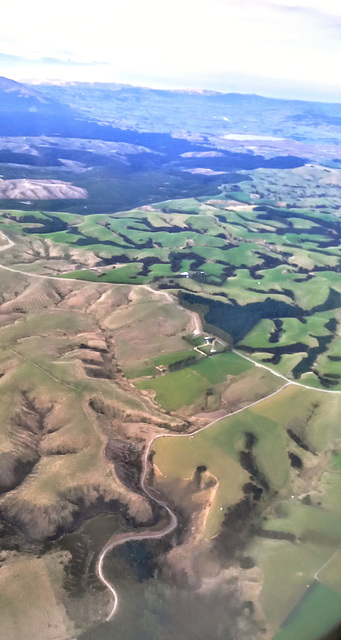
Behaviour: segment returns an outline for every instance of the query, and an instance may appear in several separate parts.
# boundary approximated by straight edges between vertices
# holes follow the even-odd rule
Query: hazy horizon
[[[57,12],[41,0],[33,0],[29,5],[22,0],[14,0],[7,8],[0,25],[0,63],[2,75],[24,82],[56,81],[61,82],[110,82],[165,89],[210,90],[225,92],[255,93],[271,97],[320,101],[341,102],[341,78],[335,71],[335,62],[341,55],[341,6],[333,0],[212,0],[209,6],[202,0],[175,0],[171,3],[147,0],[142,4],[132,0],[124,4],[115,2],[109,5],[105,0],[60,0]]]
[[[69,79],[54,77],[23,77],[9,69],[2,77],[24,84],[36,87],[49,84],[58,86],[71,85],[79,83],[93,85],[97,84],[118,85],[135,88],[158,90],[199,93],[210,92],[224,94],[236,93],[243,95],[254,95],[266,98],[293,101],[302,101],[341,104],[341,93],[330,92],[321,94],[308,87],[301,87],[296,90],[292,87],[279,86],[279,82],[268,86],[265,79],[258,81],[253,77],[248,83],[238,82],[234,79],[230,79],[224,82],[216,83],[208,82],[204,85],[192,83],[170,84],[159,79],[149,80],[133,78],[124,80],[118,79],[101,79],[89,77]]]

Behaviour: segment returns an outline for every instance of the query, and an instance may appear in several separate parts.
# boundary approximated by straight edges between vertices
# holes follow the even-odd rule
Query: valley
[[[341,597],[338,571],[341,535],[340,486],[341,335],[340,232],[340,129],[338,106],[215,93],[166,92],[121,86],[77,85],[31,87],[0,78],[1,115],[0,130],[0,417],[0,626],[14,640],[39,637],[49,640],[132,640],[208,640],[318,640],[338,622]]]
[[[247,625],[243,616],[236,619],[237,629],[272,637],[270,629],[276,629],[322,566],[338,547],[339,517],[333,508],[336,535],[327,542],[319,537],[320,525],[330,527],[321,513],[321,486],[328,487],[328,466],[337,438],[337,422],[330,421],[327,432],[322,417],[327,405],[330,416],[338,414],[341,400],[337,375],[316,373],[319,359],[308,374],[295,376],[295,369],[316,346],[309,338],[319,325],[331,339],[324,341],[323,362],[338,362],[327,356],[330,342],[337,352],[338,336],[337,321],[330,322],[340,298],[327,287],[324,296],[298,306],[300,288],[289,294],[290,274],[302,273],[300,261],[274,244],[272,250],[286,265],[280,287],[266,269],[272,289],[259,292],[267,320],[251,312],[254,325],[239,323],[245,308],[257,309],[254,287],[248,300],[243,275],[240,299],[227,303],[230,278],[240,277],[248,265],[227,259],[228,275],[195,279],[207,266],[219,264],[213,254],[223,250],[213,241],[223,229],[229,240],[226,256],[249,243],[248,260],[260,254],[257,236],[263,230],[256,205],[241,205],[230,197],[219,199],[219,218],[211,199],[162,203],[111,217],[89,216],[83,221],[74,215],[3,211],[0,227],[14,238],[12,242],[3,234],[2,269],[8,280],[22,283],[13,300],[6,299],[1,308],[4,319],[1,331],[4,344],[9,343],[9,364],[3,351],[3,392],[9,397],[6,379],[9,370],[27,378],[25,367],[32,370],[29,389],[22,389],[11,423],[24,425],[30,437],[18,447],[15,434],[8,434],[3,492],[10,491],[10,504],[3,498],[0,508],[7,524],[20,530],[33,549],[82,525],[78,517],[95,518],[104,511],[121,513],[117,531],[103,547],[101,579],[116,598],[108,619],[121,617],[120,597],[106,557],[113,547],[168,537],[183,520],[181,543],[168,551],[166,568],[195,592],[207,583],[212,594],[233,574],[245,599],[253,583],[253,615]],[[277,617],[271,615],[273,578],[267,563],[269,538],[280,549],[301,542],[300,547],[290,561]],[[282,357],[293,352],[296,336],[292,326],[286,348],[276,352],[275,327],[278,339],[290,318],[301,324],[301,360]],[[64,437],[60,422],[70,411],[74,394],[91,430],[77,427],[77,412]],[[238,309],[239,332],[231,316],[227,327],[209,315],[219,304]],[[113,459],[117,480],[100,481],[97,463],[103,464],[103,448],[108,462]],[[282,220],[312,221],[313,213],[298,209],[287,213],[277,208]],[[149,452],[153,452],[153,479],[139,481],[138,460],[145,446],[143,479],[149,477]],[[177,263],[166,246],[174,224],[179,240]],[[135,273],[114,263],[116,251],[124,249]],[[92,555],[90,603],[100,602],[94,575],[96,565]],[[170,524],[157,525],[155,504],[172,514]],[[213,343],[204,338],[198,317],[220,336]],[[169,271],[159,275],[152,270],[155,249]],[[193,270],[193,261],[203,257],[200,247],[209,248],[208,261]],[[77,624],[62,595],[61,605],[70,626]],[[213,217],[204,235],[193,223]],[[156,233],[143,247],[143,218],[148,219],[147,234]],[[134,225],[140,213],[136,239],[126,229],[131,217]],[[290,568],[299,564],[303,554],[305,559],[300,581]],[[60,385],[67,388],[68,400],[54,395]],[[64,553],[61,565],[67,573],[72,557]],[[110,246],[109,266],[99,267]],[[326,220],[338,225],[338,217],[326,212]],[[322,264],[315,276],[321,293]],[[266,321],[270,323],[268,344],[264,342]],[[143,260],[143,251],[151,256],[146,271]],[[265,265],[261,263],[256,277],[264,278]],[[275,305],[277,325],[271,319],[271,304]],[[327,241],[333,255],[337,255],[334,242]],[[319,255],[306,248],[308,260]],[[269,359],[270,347],[281,357]],[[61,472],[64,479],[59,489],[56,480]],[[188,311],[176,304],[176,293]],[[75,272],[63,270],[73,261]],[[26,468],[26,474],[17,476],[17,468]],[[67,482],[70,472],[77,485]],[[77,625],[87,620],[78,614]],[[156,531],[144,527],[155,522]],[[325,488],[327,504],[332,494]],[[301,427],[297,408],[302,407]],[[311,524],[299,524],[303,516]],[[116,481],[118,494],[111,496]],[[292,419],[286,407],[293,406]],[[117,242],[107,241],[116,233]],[[243,525],[245,535],[236,534]],[[135,492],[140,483],[144,493]],[[89,480],[95,472],[96,484]],[[78,237],[87,240],[79,246]]]

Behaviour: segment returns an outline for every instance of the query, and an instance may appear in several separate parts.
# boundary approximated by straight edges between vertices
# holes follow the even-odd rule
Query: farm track
[[[293,380],[288,378],[282,374],[277,372],[263,364],[257,362],[253,360],[239,351],[232,348],[232,350],[235,354],[245,359],[253,364],[258,367],[265,369],[269,371],[274,375],[288,382],[289,384],[298,386],[309,390],[313,390],[318,392],[338,394],[341,394],[341,390],[336,390],[324,389],[307,385]]]
[[[160,499],[155,496],[155,490],[151,489],[148,484],[149,468],[149,457],[152,452],[152,448],[155,441],[161,438],[178,437],[191,437],[211,427],[222,420],[242,412],[278,394],[290,384],[286,383],[276,391],[265,397],[253,402],[242,408],[218,418],[190,433],[173,433],[157,434],[150,439],[145,449],[142,460],[142,469],[140,485],[145,494],[158,505],[166,510],[170,517],[169,523],[161,530],[155,531],[146,530],[140,533],[135,533],[119,534],[112,537],[106,544],[102,550],[97,563],[97,573],[100,580],[109,590],[113,598],[113,604],[110,612],[105,621],[110,621],[113,617],[118,609],[119,599],[118,593],[112,584],[105,578],[103,570],[103,563],[108,552],[117,547],[122,545],[126,542],[133,541],[151,539],[160,539],[173,532],[176,528],[178,524],[178,518],[176,514],[163,499]]]
[[[104,575],[103,566],[106,555],[113,549],[124,544],[129,541],[135,541],[155,539],[161,539],[174,531],[178,524],[178,516],[164,500],[155,496],[156,491],[148,485],[149,469],[149,458],[154,443],[157,439],[165,437],[191,437],[211,427],[222,420],[242,412],[273,397],[289,386],[293,385],[318,392],[340,394],[341,391],[316,388],[294,381],[266,366],[255,361],[233,348],[234,353],[258,367],[265,369],[286,382],[274,392],[235,411],[227,414],[190,433],[174,434],[158,434],[152,437],[147,444],[143,454],[140,486],[144,493],[159,506],[165,509],[169,516],[169,522],[162,530],[146,530],[138,533],[132,532],[113,536],[104,546],[99,556],[97,564],[97,574],[101,582],[109,591],[114,601],[106,620],[110,621],[117,611],[119,603],[119,597],[115,588]],[[34,274],[0,264],[1,269],[14,273],[18,273],[26,277],[58,281],[62,281],[60,277]],[[156,290],[147,285],[135,285],[144,288],[155,295],[163,295],[173,304],[183,311],[185,311],[169,293]],[[202,329],[199,323],[197,313],[188,312],[192,315],[196,334],[201,333]],[[8,249],[16,244],[1,232],[7,242],[5,246],[0,246],[0,252]],[[81,280],[68,278],[68,281],[80,284]],[[101,286],[111,287],[110,283],[97,283]],[[322,568],[316,573],[317,577]],[[126,286],[125,284],[115,286]]]
[[[303,384],[299,382],[290,379],[269,367],[256,361],[237,350],[231,349],[235,354],[247,360],[255,366],[268,370],[274,375],[286,381],[287,383],[315,391],[324,393],[341,394],[341,390],[324,389]],[[167,292],[154,289],[148,285],[129,285],[129,286],[141,288],[141,287],[157,296],[164,295],[168,301],[176,306],[181,311],[189,313],[193,319],[196,334],[201,333],[202,329],[198,320],[198,314],[194,312],[188,311],[178,304],[174,298]],[[36,274],[30,273],[4,265],[0,263],[0,269],[19,274],[24,276],[61,282],[63,278],[55,276],[51,276],[40,274]],[[7,241],[6,245],[0,247],[0,252],[10,248],[16,244],[11,240],[2,232],[0,232]],[[125,283],[95,283],[99,286],[104,286],[108,288],[112,286],[118,287],[127,286]],[[88,281],[84,281],[74,278],[67,278],[68,282],[86,283]],[[223,344],[221,340],[217,341]]]

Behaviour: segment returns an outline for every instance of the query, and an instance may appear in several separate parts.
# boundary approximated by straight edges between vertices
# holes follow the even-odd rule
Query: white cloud
[[[340,37],[328,29],[323,21],[316,18],[316,10],[334,18],[341,16],[341,5],[331,0],[115,0],[61,0],[53,4],[44,0],[13,0],[7,6],[0,24],[0,51],[33,58],[49,57],[86,63],[99,62],[106,63],[101,70],[101,77],[121,81],[132,76],[167,77],[174,83],[177,78],[207,77],[211,74],[222,77],[232,73],[334,86],[341,81],[335,73],[335,58],[341,54]],[[305,11],[287,10],[299,8]]]
[[[283,6],[291,8],[300,8],[313,11],[320,13],[325,14],[332,17],[341,17],[341,6],[339,0],[268,0],[269,4],[277,6]]]

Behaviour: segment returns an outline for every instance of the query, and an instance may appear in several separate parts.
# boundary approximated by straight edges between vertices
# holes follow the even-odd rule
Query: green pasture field
[[[280,337],[276,343],[269,342],[269,338],[272,332],[275,331],[275,326],[272,320],[266,319],[261,320],[251,332],[243,339],[242,344],[261,350],[264,347],[284,346],[294,344],[300,342],[305,342],[310,347],[316,347],[318,344],[317,337],[321,336],[332,335],[325,326],[329,319],[334,316],[332,311],[314,316],[309,316],[304,324],[296,318],[285,318],[282,320],[283,324]]]
[[[323,474],[317,499],[322,505],[304,505],[298,497],[290,498],[292,490],[289,480],[289,466],[286,451],[294,449],[305,463],[306,457],[314,455],[297,448],[285,432],[289,426],[314,451],[323,451],[339,432],[339,413],[341,400],[338,396],[326,397],[298,387],[288,387],[279,394],[238,415],[226,419],[199,435],[214,440],[214,445],[228,453],[235,459],[244,444],[244,431],[251,431],[258,439],[253,449],[258,465],[272,487],[280,492],[263,524],[264,530],[294,534],[299,541],[295,543],[287,540],[254,537],[247,552],[264,574],[261,602],[266,615],[275,630],[280,626],[300,600],[314,576],[329,559],[340,545],[341,531],[341,514],[338,497],[341,485],[341,473],[335,474],[339,457],[332,457],[331,461],[333,472]],[[339,588],[338,581],[331,569],[330,587]],[[292,631],[282,638],[302,638]]]
[[[153,446],[156,452],[154,462],[159,470],[167,477],[167,482],[175,478],[179,480],[193,476],[197,466],[204,465],[219,481],[219,487],[207,521],[206,535],[214,535],[220,526],[226,507],[233,503],[231,491],[235,497],[236,481],[231,482],[230,472],[245,482],[248,476],[239,464],[239,454],[245,447],[245,432],[253,433],[258,438],[253,451],[259,468],[264,474],[273,490],[282,490],[287,486],[289,478],[289,463],[286,451],[288,437],[280,424],[268,417],[260,410],[258,414],[254,411],[256,407],[223,419],[208,429],[191,436],[182,436],[178,438],[164,437],[157,440]],[[276,407],[276,398],[272,398],[264,402],[271,409]],[[238,480],[237,491],[239,496],[241,487]],[[249,384],[246,378],[245,385]]]
[[[319,640],[323,635],[334,627],[340,620],[341,600],[341,596],[326,585],[320,582],[315,582],[311,587],[294,610],[289,616],[285,623],[275,636],[274,640],[309,640]]]
[[[239,357],[239,356],[231,352],[219,354],[212,357],[203,358],[197,363],[190,367],[195,370],[210,381],[213,384],[218,384],[226,379],[227,375],[237,376],[251,369],[253,365]]]
[[[333,451],[333,454],[330,460],[329,467],[330,470],[335,471],[341,471],[341,451]]]
[[[217,477],[219,484],[208,517],[205,529],[205,535],[210,538],[218,532],[225,511],[228,506],[237,502],[242,497],[242,487],[248,479],[248,475],[233,458],[229,456],[227,452],[217,447],[199,435],[174,438],[170,437],[161,438],[155,441],[153,448],[155,450],[154,463],[164,476],[162,480],[158,481],[160,488],[167,490],[168,483],[176,480],[180,482],[192,479],[198,466],[205,465],[213,476]]]
[[[324,376],[328,376],[329,374],[339,376],[340,374],[340,361],[334,362],[330,361],[327,356],[322,356],[317,359],[317,368],[319,373]]]
[[[194,357],[199,360],[202,356],[196,351],[194,349],[183,351],[166,353],[152,358],[151,360],[143,365],[139,365],[133,368],[129,367],[124,372],[127,378],[132,379],[148,376],[153,376],[156,372],[156,367],[162,365],[167,366],[186,359]]]
[[[127,284],[144,284],[147,279],[143,276],[137,274],[140,272],[140,265],[136,263],[126,265],[117,267],[108,271],[102,272],[104,273],[98,276],[96,272],[89,270],[80,270],[63,274],[63,278],[73,278],[87,281],[108,283]]]
[[[251,409],[227,418],[215,425],[208,431],[197,435],[205,438],[206,442],[212,442],[228,454],[237,462],[239,458],[239,452],[243,449],[245,440],[245,432],[253,433],[257,439],[254,451],[258,466],[265,475],[273,488],[278,489],[285,487],[289,476],[289,464],[286,452],[287,438],[277,423],[263,415],[258,415]]]
[[[224,265],[213,262],[208,262],[204,264],[201,268],[206,274],[211,275],[218,277],[220,277],[223,275]]]
[[[312,373],[308,372],[301,376],[299,382],[312,388],[320,389],[321,385],[319,380],[317,376]],[[340,391],[341,389],[341,379],[339,378],[338,380],[334,381],[335,383],[330,387],[331,391]]]
[[[10,212],[6,212],[7,216],[8,214],[9,219],[14,219],[18,221],[19,222],[24,222],[26,218],[31,217],[33,216],[37,221],[42,220],[42,221],[46,219],[46,216],[40,211],[30,211],[30,212],[18,210],[11,210]]]
[[[237,267],[245,266],[250,267],[258,264],[261,262],[259,257],[256,252],[261,250],[261,246],[259,245],[252,246],[252,250],[246,242],[234,248],[229,249],[226,258],[229,264],[233,265]]]
[[[319,580],[341,595],[341,552],[339,548],[338,551],[331,558],[330,562],[319,572],[318,576]]]
[[[289,217],[288,220],[295,228],[296,229],[310,229],[318,227],[317,223],[307,219],[302,218]]]
[[[281,531],[294,534],[298,538],[301,543],[320,543],[331,548],[331,553],[337,549],[341,541],[341,515],[329,512],[314,506],[305,505],[294,499],[292,500],[280,502],[275,509],[275,513],[267,518],[264,528],[270,530]]]
[[[279,540],[263,538],[255,538],[251,544],[248,552],[264,575],[264,581],[261,596],[261,604],[265,614],[273,629],[277,631],[286,619],[289,624],[290,616],[295,614],[295,608],[307,592],[307,588],[313,583],[315,574],[331,556],[333,552],[330,547],[317,544],[294,544],[286,540]],[[299,637],[289,627],[286,635],[282,637],[286,640],[310,640],[311,635]],[[329,628],[324,626],[316,639],[320,637],[321,633]],[[313,614],[314,619],[318,607]],[[303,615],[304,627],[306,622]]]
[[[150,277],[153,278],[166,277],[170,277],[170,278],[174,275],[171,269],[169,264],[155,264],[150,267]]]
[[[248,204],[252,203],[252,199],[249,195],[244,193],[241,191],[230,191],[226,196],[227,198],[232,199],[233,199],[239,202]]]
[[[136,380],[134,379],[145,377],[150,377],[154,375],[156,370],[155,366],[151,364],[146,363],[144,364],[138,364],[137,366],[133,366],[123,367],[123,371],[126,378]]]
[[[290,385],[280,394],[252,408],[253,412],[274,420],[283,428],[288,424],[294,425],[294,430],[306,443],[314,451],[324,451],[328,443],[339,438],[339,416],[341,408],[341,395],[323,394],[318,394],[313,390],[303,388],[299,386]],[[314,417],[309,423],[309,415],[313,412]]]
[[[165,212],[172,212],[176,211],[188,213],[199,213],[201,204],[196,198],[189,198],[185,200],[170,200],[163,202],[156,203],[157,210],[158,208]]]
[[[337,234],[337,219],[333,213],[304,209],[270,206],[257,200],[254,208],[235,210],[229,199],[247,203],[253,201],[248,194],[240,191],[227,194],[218,198],[191,198],[157,203],[152,210],[135,209],[115,214],[94,214],[84,217],[75,214],[13,211],[4,211],[0,217],[0,229],[22,234],[26,228],[31,237],[39,237],[78,251],[76,270],[63,273],[61,277],[117,284],[146,284],[169,286],[167,279],[176,278],[176,285],[186,291],[199,293],[210,298],[223,296],[240,306],[257,303],[264,304],[270,299],[300,310],[302,323],[297,318],[279,317],[284,323],[277,343],[268,342],[275,325],[266,318],[259,320],[241,343],[256,350],[255,360],[264,348],[289,346],[297,342],[304,344],[306,351],[317,346],[317,337],[332,335],[324,326],[324,321],[336,316],[336,296],[340,294],[341,307],[341,285],[337,267],[341,254],[340,247],[331,240],[330,230]],[[339,354],[341,339],[337,332],[332,341],[317,358],[316,365],[320,378],[311,374],[302,375],[301,381],[316,388],[323,386],[323,375],[339,376],[338,361],[329,361],[328,354]],[[87,251],[98,256],[98,266],[102,258],[118,259],[115,268],[104,264],[103,269],[96,265],[96,269],[79,268],[79,254]],[[279,363],[272,368],[290,376],[292,368],[297,364],[297,354],[283,354]],[[53,220],[66,229],[50,231]],[[22,268],[36,271],[40,265],[26,265]],[[181,278],[180,274],[185,271],[190,273],[190,278]],[[49,225],[48,232],[44,232],[44,224]],[[339,381],[333,388],[340,388]]]
[[[333,471],[326,471],[323,475],[321,479],[320,486],[321,493],[319,497],[319,501],[322,508],[328,510],[341,514],[340,493],[341,495],[341,473]]]
[[[165,409],[169,411],[175,411],[186,405],[192,404],[197,401],[204,392],[213,385],[219,384],[225,380],[227,375],[238,376],[251,369],[253,365],[232,352],[220,353],[208,357],[202,356],[194,349],[190,351],[161,354],[144,365],[126,369],[125,374],[131,379],[155,375],[156,366],[162,364],[166,366],[190,357],[196,357],[197,363],[178,371],[169,372],[162,376],[142,381],[136,380],[135,385],[141,389],[154,389],[156,393],[155,399]]]
[[[265,366],[276,375],[277,372],[299,385],[304,385],[309,388],[316,389],[324,388],[316,374],[309,372],[304,373],[295,381],[291,371],[303,361],[307,358],[307,353],[303,351],[291,354],[282,354],[279,364],[274,364],[268,360],[272,357],[271,353],[263,351],[261,349],[253,352],[250,356],[254,362]],[[319,375],[325,374],[327,380],[330,380],[334,383],[327,388],[331,391],[335,391],[339,392],[341,390],[340,367],[338,367],[339,363],[332,363],[324,368],[319,365],[319,359],[318,357],[314,368]],[[333,374],[333,370],[338,378],[328,378],[328,374]],[[268,346],[274,346],[269,344]]]
[[[269,319],[262,319],[247,335],[242,341],[243,346],[247,346],[261,350],[263,348],[272,346],[269,340],[271,333],[275,330],[275,326],[273,321]]]
[[[340,555],[324,566],[340,545],[341,517],[341,457],[339,452],[341,395],[318,393],[323,384],[315,374],[341,376],[340,304],[341,284],[338,268],[341,252],[331,233],[339,222],[335,215],[315,210],[270,207],[242,192],[228,194],[238,201],[262,206],[260,210],[232,210],[217,201],[217,206],[192,198],[154,204],[155,212],[136,209],[119,213],[82,216],[71,214],[11,211],[0,215],[0,230],[19,235],[17,248],[3,253],[4,264],[18,265],[18,255],[27,240],[40,238],[63,246],[71,257],[77,256],[62,277],[97,282],[174,286],[173,277],[181,289],[200,294],[204,306],[214,300],[227,302],[226,313],[249,306],[257,319],[238,344],[257,350],[251,357],[259,363],[272,357],[264,349],[304,344],[301,353],[283,353],[278,364],[264,363],[271,369],[292,378],[292,371],[324,337],[332,338],[322,354],[316,356],[309,370],[297,381],[312,387],[313,391],[292,385],[247,409],[223,419],[200,433],[178,437],[166,436],[156,440],[154,462],[161,474],[155,475],[155,482],[176,500],[178,490],[191,481],[198,466],[205,465],[217,481],[206,523],[205,536],[210,539],[219,531],[226,509],[243,498],[243,485],[250,481],[250,474],[240,465],[240,454],[245,448],[246,433],[254,434],[253,460],[270,487],[261,527],[246,550],[263,574],[261,601],[266,616],[277,633],[276,640],[313,640],[333,622],[341,605],[339,574]],[[155,393],[155,399],[168,413],[192,406],[201,411],[208,389],[242,404],[249,398],[259,398],[259,387],[265,396],[284,382],[232,352],[219,353],[211,357],[203,357],[191,347],[202,345],[203,337],[180,340],[187,324],[172,324],[172,313],[180,313],[174,305],[167,304],[163,316],[149,299],[144,301],[141,287],[133,311],[128,305],[119,318],[109,317],[107,326],[119,336],[122,326],[127,329],[126,342],[116,342],[125,375],[134,380],[137,388]],[[90,329],[86,317],[60,309],[57,314],[42,313],[0,330],[2,339],[7,346],[6,356],[21,360],[14,380],[4,377],[14,395],[26,379],[47,392],[56,387],[61,398],[67,389],[74,406],[69,413],[73,418],[72,438],[84,437],[84,448],[75,455],[66,473],[87,479],[101,454],[101,442],[89,427],[74,400],[99,388],[104,398],[115,399],[119,405],[142,408],[137,398],[127,396],[110,382],[76,379],[74,363],[63,358],[51,360],[51,353],[57,352],[58,342],[54,337],[39,348],[37,338],[55,330],[77,333]],[[39,489],[47,497],[60,488],[60,473],[66,457],[49,459],[45,464],[57,467],[43,469]],[[129,345],[131,313],[135,326],[142,319],[144,336],[149,329],[150,352],[142,349],[136,358],[134,340]],[[157,365],[168,365],[193,356],[198,360],[191,366],[152,379]],[[278,318],[257,316],[258,310],[272,300],[281,304]],[[167,334],[173,342],[166,353],[156,329],[168,321]],[[32,261],[30,253],[20,258],[19,269],[39,270],[40,260]],[[303,473],[308,473],[321,463],[317,487],[308,485]],[[299,456],[303,464],[302,478],[291,466],[288,451]],[[99,259],[93,270],[79,255],[87,251]],[[276,319],[283,322],[277,343],[270,342]],[[287,433],[290,428],[311,450],[302,450]],[[45,257],[46,273],[52,273],[53,261]],[[277,538],[275,534],[294,535],[297,541]],[[86,438],[95,440],[91,456]],[[53,218],[58,222],[58,231],[50,231]],[[3,417],[10,408],[10,401],[4,402]],[[320,581],[307,591],[307,585],[312,585],[316,573]],[[329,389],[341,390],[341,379]],[[111,257],[115,267],[100,261]],[[309,504],[301,502],[309,489]],[[190,272],[190,278],[180,278],[182,271]],[[299,317],[286,317],[296,310]],[[65,423],[66,439],[71,434]],[[333,456],[330,452],[333,447],[339,451]]]
[[[145,390],[152,389],[156,392],[155,399],[166,411],[175,411],[186,405],[190,405],[196,402],[200,397],[210,386],[210,382],[194,370],[187,368],[174,372],[170,372],[163,376],[151,380],[137,381],[136,384],[137,388]]]

